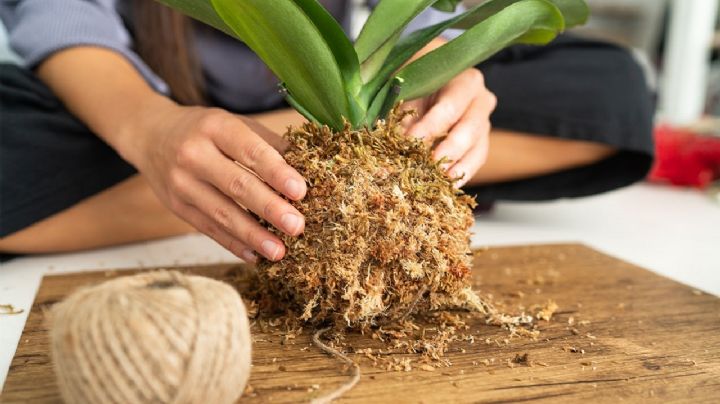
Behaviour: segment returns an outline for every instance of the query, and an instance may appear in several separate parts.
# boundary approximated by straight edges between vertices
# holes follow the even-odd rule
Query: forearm
[[[613,155],[616,151],[612,146],[592,142],[548,137],[494,129],[490,137],[490,147],[487,161],[483,167],[469,180],[468,185],[479,185],[518,180],[545,175],[573,168],[591,164]]]
[[[142,132],[136,129],[147,119],[149,111],[174,105],[173,101],[152,89],[132,65],[121,55],[113,51],[95,47],[74,47],[56,53],[39,65],[36,73],[54,92],[72,113],[76,116],[127,160],[133,164]]]

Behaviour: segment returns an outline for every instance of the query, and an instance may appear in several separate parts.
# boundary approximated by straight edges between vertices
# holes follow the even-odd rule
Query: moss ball
[[[290,304],[300,313],[302,319],[314,323],[332,323],[337,326],[361,329],[403,318],[413,311],[457,307],[482,308],[478,297],[470,290],[471,251],[469,230],[473,223],[473,199],[454,187],[454,182],[431,157],[430,149],[420,141],[407,137],[399,123],[402,117],[393,115],[386,121],[380,121],[374,130],[346,130],[339,132],[312,124],[290,129],[286,136],[291,145],[284,155],[287,162],[306,178],[310,187],[303,201],[291,203],[306,217],[305,233],[298,237],[291,237],[271,228],[287,244],[288,252],[280,262],[260,261],[258,272],[261,280],[274,297]]]

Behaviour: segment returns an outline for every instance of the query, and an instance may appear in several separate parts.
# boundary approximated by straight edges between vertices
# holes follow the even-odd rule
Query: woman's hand
[[[307,191],[304,179],[284,161],[279,152],[285,145],[281,138],[250,119],[240,117],[219,109],[196,107],[182,107],[166,100],[145,110],[134,129],[142,133],[126,134],[136,140],[131,149],[135,151],[126,157],[146,176],[161,201],[180,217],[236,255],[251,262],[256,261],[255,251],[272,260],[279,260],[285,255],[285,247],[281,240],[263,227],[248,211],[252,212],[288,235],[299,235],[304,229],[304,217],[280,195],[293,200],[302,199]]]
[[[403,107],[407,109],[415,109],[418,113],[417,118],[408,118],[404,123],[409,135],[426,140],[430,145],[439,137],[447,135],[434,149],[433,156],[438,159],[445,157],[449,160],[444,166],[451,178],[462,177],[455,185],[459,187],[466,183],[486,161],[489,146],[490,116],[496,105],[496,97],[485,87],[483,75],[478,69],[472,68],[463,72],[434,94],[428,97],[408,102]]]

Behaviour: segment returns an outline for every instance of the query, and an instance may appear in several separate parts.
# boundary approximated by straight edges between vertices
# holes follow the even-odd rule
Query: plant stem
[[[404,80],[399,77],[395,77],[392,83],[389,91],[384,101],[381,109],[377,119],[385,119],[396,103],[400,94]]]

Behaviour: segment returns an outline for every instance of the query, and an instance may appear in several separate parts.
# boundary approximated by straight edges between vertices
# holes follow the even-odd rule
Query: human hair
[[[188,17],[154,0],[133,0],[133,20],[136,51],[154,72],[166,82],[170,89],[172,97],[181,104],[188,105],[201,105],[205,103],[204,82],[194,42],[192,20]]]

